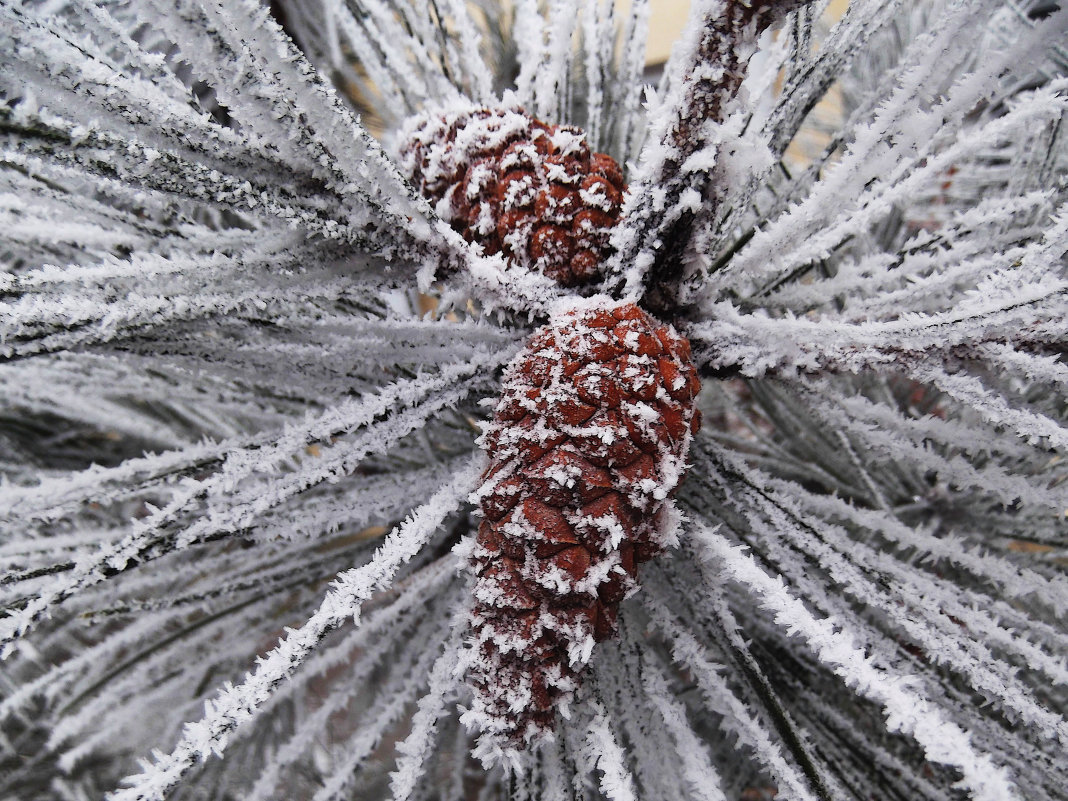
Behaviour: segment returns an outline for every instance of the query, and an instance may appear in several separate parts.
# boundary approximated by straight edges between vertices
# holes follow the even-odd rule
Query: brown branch
[[[643,305],[669,319],[678,316],[677,286],[682,270],[682,256],[691,237],[695,215],[690,209],[673,215],[670,211],[684,195],[696,190],[702,197],[702,213],[714,213],[721,193],[714,185],[713,168],[684,169],[687,161],[708,145],[709,123],[722,123],[739,90],[761,34],[788,14],[812,0],[713,0],[706,4],[701,33],[685,71],[668,127],[659,141],[647,143],[643,161],[651,165],[643,181],[632,189],[639,198],[631,212],[631,224],[636,234],[614,259],[617,276],[643,256],[653,256],[652,264],[643,279]],[[654,200],[654,189],[663,201]]]

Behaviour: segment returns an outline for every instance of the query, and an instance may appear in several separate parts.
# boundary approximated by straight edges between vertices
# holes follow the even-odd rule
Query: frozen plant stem
[[[685,37],[669,63],[670,93],[651,122],[649,133],[624,209],[625,221],[612,240],[617,250],[612,264],[615,274],[625,279],[623,290],[628,297],[636,297],[653,312],[677,311],[677,286],[695,216],[714,217],[723,188],[717,186],[716,159],[722,141],[721,126],[733,107],[761,33],[810,0],[703,0],[693,4]]]

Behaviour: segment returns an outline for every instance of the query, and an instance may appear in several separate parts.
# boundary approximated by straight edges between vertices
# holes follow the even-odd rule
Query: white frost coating
[[[599,789],[612,801],[637,801],[633,778],[626,764],[625,754],[615,738],[614,728],[603,709],[596,701],[589,701],[595,714],[588,728],[584,743],[586,751],[586,759],[597,767],[601,774]]]
[[[127,262],[109,259],[101,263],[62,270],[49,265],[25,275],[0,279],[0,288],[15,292],[16,300],[0,303],[0,355],[11,356],[53,351],[81,345],[109,341],[147,327],[228,312],[262,310],[275,303],[277,295],[284,295],[293,278],[289,272],[297,264],[303,249],[297,246],[294,254],[279,255],[276,246],[297,245],[292,237],[268,237],[237,258],[215,253],[188,255],[172,258],[146,254]],[[323,271],[318,292],[323,299],[340,296],[343,290],[337,278]],[[205,289],[207,275],[227,285],[225,289]],[[79,293],[72,292],[67,283],[83,284]],[[310,282],[311,273],[301,277]],[[266,280],[259,272],[272,276]]]
[[[471,259],[467,271],[460,277],[461,295],[479,296],[486,312],[490,313],[497,309],[514,309],[532,316],[544,314],[566,296],[558,283],[537,271],[504,259],[499,253],[489,257],[478,256]]]
[[[650,5],[649,0],[634,0],[624,26],[622,37],[622,54],[613,91],[616,106],[626,112],[617,117],[612,140],[613,151],[627,155],[638,153],[641,143],[641,138],[644,134],[637,122],[641,115],[639,108],[642,94],[646,86],[642,78],[645,61]]]
[[[967,425],[929,415],[919,419],[910,418],[884,404],[876,404],[859,397],[830,400],[824,392],[814,389],[814,412],[826,420],[841,420],[846,433],[864,444],[874,463],[910,458],[925,470],[933,470],[945,481],[961,488],[976,488],[995,497],[1007,506],[1022,502],[1058,513],[1064,507],[1064,493],[1029,480],[1023,475],[996,464],[973,465],[974,453],[999,452],[1016,459],[1025,459],[1028,451],[1025,443],[998,438],[978,424]],[[1065,608],[1068,599],[1063,589],[1054,593],[1050,584],[1036,575],[1026,584],[1038,596],[1034,600]],[[956,448],[968,454],[968,459],[962,454],[945,457],[930,446],[934,443]],[[952,547],[931,544],[942,558],[952,558]]]
[[[358,774],[359,769],[406,711],[406,707],[417,695],[422,686],[424,678],[433,665],[438,654],[434,648],[426,648],[413,655],[415,659],[393,666],[390,678],[380,690],[373,704],[362,718],[359,732],[341,748],[334,751],[336,767],[313,797],[311,801],[331,801],[352,796],[350,786]],[[264,795],[268,801],[273,798],[269,795]]]
[[[954,295],[951,307],[939,309],[896,307],[890,319],[851,319],[848,314],[828,314],[820,318],[786,316],[773,318],[765,313],[743,314],[728,300],[710,306],[714,320],[693,327],[690,337],[709,343],[708,359],[713,362],[738,364],[744,373],[757,376],[767,371],[827,369],[857,371],[865,368],[889,366],[922,369],[929,359],[943,357],[957,347],[968,351],[986,344],[1054,343],[1063,339],[1067,330],[1061,310],[1068,292],[1068,281],[1061,277],[1060,263],[1068,243],[1068,210],[1062,207],[1050,217],[1044,236],[1010,252],[980,257],[970,269],[972,289]],[[919,295],[914,302],[923,303],[926,299]],[[959,270],[954,280],[965,279]]]
[[[952,374],[933,365],[921,364],[909,371],[917,380],[929,382],[960,402],[967,404],[994,425],[1006,425],[1032,444],[1044,439],[1052,446],[1063,450],[1068,449],[1068,430],[1056,419],[1025,409],[1014,408],[997,392],[987,387],[978,379],[968,375]]]
[[[730,264],[730,273],[741,272],[751,277],[788,270],[792,267],[825,257],[842,241],[868,228],[875,220],[888,214],[891,207],[920,193],[928,186],[943,181],[947,170],[972,155],[1058,117],[1068,109],[1068,93],[1065,86],[1054,84],[1021,101],[1007,114],[975,130],[959,135],[957,141],[936,154],[921,153],[894,168],[888,176],[874,182],[848,208],[833,219],[824,220],[818,232],[811,232],[811,218],[806,207],[801,207],[756,236]],[[789,230],[786,222],[797,220],[805,227]],[[833,171],[834,176],[848,169],[841,163]],[[837,209],[843,208],[841,201],[831,207]],[[819,203],[828,199],[821,193]]]
[[[443,0],[443,5],[451,12],[454,27],[459,43],[459,57],[470,96],[476,101],[485,103],[491,101],[491,71],[481,55],[479,26],[471,16],[470,6],[458,0]]]
[[[790,496],[777,497],[766,491],[766,477],[725,454],[720,456],[731,470],[743,475],[750,486],[762,490],[760,497],[748,490],[739,490],[754,532],[774,538],[788,532],[794,548],[809,554],[841,589],[844,594],[880,612],[931,660],[957,672],[984,698],[1016,715],[1020,721],[1046,738],[1068,743],[1068,722],[1038,703],[1033,693],[1016,679],[1015,670],[994,656],[987,643],[1005,645],[1015,651],[1021,650],[1013,641],[1012,632],[1003,628],[995,618],[956,599],[956,588],[922,571],[902,566],[901,562],[858,541],[836,525],[804,516]],[[820,591],[804,577],[792,577],[803,595],[813,597]],[[962,624],[967,629],[989,632],[986,644],[960,634]],[[1033,652],[1036,668],[1050,669],[1054,662]],[[776,544],[768,549],[781,566],[789,560]],[[1052,675],[1055,681],[1063,680],[1063,667]],[[751,512],[758,508],[764,520],[759,519]]]
[[[245,801],[270,801],[285,768],[298,760],[305,751],[313,747],[330,718],[356,699],[364,700],[372,694],[376,695],[374,705],[367,711],[361,731],[361,740],[373,742],[381,736],[383,727],[392,723],[399,717],[407,700],[416,693],[436,654],[436,649],[430,647],[416,653],[402,647],[407,639],[436,644],[443,640],[451,630],[448,619],[429,617],[420,621],[417,613],[429,594],[433,594],[455,573],[455,562],[447,556],[398,585],[399,598],[387,608],[374,615],[336,646],[318,651],[307,659],[298,677],[344,666],[354,670],[352,677],[345,680],[325,698],[317,709],[301,718],[292,735],[279,749],[273,760],[263,768]],[[399,644],[403,655],[400,661],[390,664],[390,681],[375,694],[375,671]],[[291,680],[274,691],[278,698],[288,697],[283,690],[298,685],[298,680]],[[444,602],[457,602],[457,592],[446,592]],[[355,766],[349,765],[348,778]]]
[[[591,145],[598,149],[602,148],[603,107],[605,102],[606,76],[615,42],[615,30],[612,17],[615,3],[602,0],[586,0],[582,13],[582,43],[587,86],[586,101],[588,109],[586,129]]]
[[[402,58],[399,46],[409,38],[401,26],[392,24],[391,15],[374,14],[378,4],[368,4],[368,8],[373,13],[358,21],[352,13],[338,0],[334,4],[333,17],[355,51],[361,52],[361,61],[377,89],[383,93],[384,108],[411,108],[410,94],[429,93],[424,70],[413,68]],[[382,50],[383,58],[377,56],[377,50]]]
[[[297,626],[319,605],[318,581],[371,556],[360,529],[399,518],[448,480],[452,463],[436,457],[470,446],[470,397],[450,411],[461,390],[497,395],[495,367],[378,418],[336,441],[292,439],[293,451],[240,477],[228,454],[265,449],[316,413],[374,395],[397,376],[422,376],[508,348],[541,322],[560,290],[498,262],[475,263],[477,254],[377,167],[340,109],[321,99],[330,82],[372,102],[387,131],[429,102],[448,103],[473,86],[463,46],[481,34],[493,86],[511,79],[490,69],[515,63],[528,88],[565,38],[566,86],[550,100],[596,134],[600,102],[602,150],[634,159],[646,132],[639,101],[648,2],[634,2],[617,53],[587,32],[612,5],[585,0],[547,46],[549,2],[521,1],[512,33],[470,27],[454,0],[428,5],[411,0],[276,0],[298,52],[253,2],[48,0],[0,7],[0,91],[4,131],[0,175],[0,348],[13,357],[0,367],[0,481],[0,604],[11,609],[66,580],[67,565],[114,553],[135,520],[151,520],[148,559],[70,597],[5,666],[17,682],[0,706],[5,734],[26,731],[32,759],[0,782],[11,797],[93,796],[94,766],[176,741],[182,721],[200,719],[204,675],[232,669],[232,655],[258,653],[284,613]],[[705,429],[744,472],[720,485],[703,451],[681,500],[689,515],[748,541],[758,562],[783,574],[814,617],[842,621],[887,680],[912,671],[923,679],[927,698],[1030,797],[1054,795],[1066,785],[1056,699],[1068,682],[1064,554],[1065,462],[1044,432],[1062,438],[1065,387],[1064,207],[1065,127],[1059,98],[1044,117],[1026,90],[1065,66],[1031,31],[1064,31],[1063,18],[1029,19],[1041,2],[851,0],[845,19],[827,38],[813,21],[821,1],[779,34],[740,101],[686,166],[713,170],[720,211],[696,199],[709,193],[648,186],[652,226],[692,209],[709,236],[685,242],[686,319],[706,328],[700,355],[756,377],[708,381]],[[667,559],[652,584],[695,650],[683,660],[696,686],[681,697],[694,724],[706,705],[719,733],[694,725],[717,762],[764,775],[784,798],[812,800],[772,766],[774,749],[800,784],[806,751],[827,799],[852,795],[838,784],[939,801],[964,795],[951,768],[922,771],[923,749],[887,733],[876,707],[844,685],[735,583],[694,592],[687,559]],[[324,797],[344,799],[384,784],[390,765],[367,759],[404,737],[455,601],[439,583],[393,585],[383,596],[416,605],[379,641],[366,603],[365,652],[352,667],[325,641],[226,744],[226,760],[187,774],[171,796],[216,792],[271,799],[310,778]],[[683,757],[656,706],[636,667],[651,641],[639,635],[602,649],[595,685],[636,790],[656,799],[688,798]],[[556,732],[572,752],[549,746],[517,789],[518,801],[599,795],[581,744],[589,711],[574,704]],[[508,792],[499,770],[474,779],[463,727],[443,720],[416,795],[494,799]],[[726,655],[775,687],[784,665],[744,663],[749,637],[760,661],[794,655],[801,677],[779,700],[800,741],[787,749],[738,674],[713,668]],[[431,288],[435,272],[458,276],[442,289],[457,311],[519,311],[447,328],[353,316],[353,307],[415,315],[414,285]],[[808,168],[779,170],[780,154],[815,130],[831,138]],[[269,707],[291,701],[308,727],[288,743]],[[847,116],[823,128],[822,106],[798,127],[813,102],[830,93]],[[398,674],[376,684],[360,671],[389,649]],[[347,691],[358,692],[342,726],[321,723]],[[319,667],[330,665],[337,693],[318,708]],[[235,482],[198,497],[186,494],[225,469]],[[185,551],[173,545],[212,531],[234,533]],[[1007,113],[1018,121],[993,138],[977,134]],[[622,266],[644,271],[654,262],[644,251]],[[925,160],[961,143],[953,164]],[[191,498],[166,521],[154,508]],[[712,604],[735,604],[740,628]],[[575,477],[565,468],[547,478],[564,486]]]
[[[1019,246],[1043,235],[1042,219],[1053,215],[1055,199],[1048,191],[1033,191],[1020,196],[1001,194],[985,198],[974,206],[956,210],[940,223],[936,233],[917,233],[906,251],[897,254],[877,252],[855,259],[843,259],[835,276],[803,284],[791,283],[768,295],[768,308],[784,307],[799,313],[814,309],[826,309],[828,299],[849,298],[843,315],[852,322],[892,317],[904,308],[929,309],[954,302],[961,287],[975,284],[1002,266],[1028,255],[1027,247]]]
[[[128,779],[129,786],[110,795],[111,801],[163,801],[168,792],[195,763],[214,755],[221,756],[234,730],[255,716],[260,706],[270,698],[272,689],[296,670],[326,633],[352,617],[358,624],[361,604],[376,592],[388,587],[399,568],[414,556],[469,493],[483,467],[483,457],[479,455],[457,474],[455,478],[388,535],[367,565],[339,574],[317,611],[300,628],[288,630],[286,637],[263,658],[258,659],[257,666],[240,685],[225,687],[214,700],[207,702],[205,718],[187,726],[179,742],[170,754],[155,753],[153,764],[145,764],[142,774]]]
[[[708,661],[706,651],[694,636],[680,627],[675,617],[659,598],[650,592],[642,596],[642,602],[650,612],[656,625],[671,640],[673,660],[688,669],[693,676],[709,709],[724,718],[721,728],[725,734],[734,734],[748,747],[776,781],[779,795],[799,801],[817,801],[804,776],[783,755],[778,743],[773,741],[764,726],[730,687],[727,681],[721,674],[726,668]]]
[[[518,0],[515,4],[515,12],[512,35],[518,49],[517,57],[520,68],[515,84],[515,91],[518,103],[528,105],[534,102],[535,81],[540,72],[538,68],[545,60],[544,49],[545,45],[544,20],[537,7],[537,0]]]
[[[1065,100],[1055,100],[1057,82],[1020,100],[1004,115],[993,115],[967,126],[964,117],[999,89],[999,78],[1014,62],[1027,63],[1045,48],[1056,26],[1047,29],[1026,27],[1000,50],[988,49],[979,63],[970,61],[984,32],[987,9],[977,2],[947,4],[924,32],[911,42],[895,74],[896,81],[880,88],[858,119],[850,120],[842,138],[851,143],[808,193],[767,225],[703,288],[708,297],[755,276],[767,276],[788,269],[795,249],[810,258],[838,242],[855,220],[859,224],[889,213],[896,199],[916,195],[923,183],[944,180],[948,157],[961,164],[984,153],[989,137],[1020,136],[1040,123],[1035,115],[1057,115]],[[956,64],[955,81],[928,107],[919,107],[914,100],[942,82]],[[879,4],[887,7],[872,14],[870,9],[858,8],[858,16],[872,16],[869,22],[859,19],[860,26],[877,25],[892,4]],[[1005,131],[1019,125],[1016,135]]]
[[[659,713],[676,744],[676,751],[682,762],[682,771],[694,801],[727,801],[721,786],[723,782],[710,759],[706,745],[700,740],[687,721],[685,708],[675,697],[657,666],[649,664],[651,660],[643,659],[643,685],[649,700]]]
[[[573,797],[573,790],[566,776],[562,758],[562,745],[558,740],[547,745],[543,752],[544,771],[545,783],[543,801],[570,801]]]
[[[130,20],[117,13],[112,20],[99,10],[91,17],[101,29],[100,42],[90,42],[69,29],[58,15],[44,24],[32,14],[20,13],[8,20],[7,29],[18,30],[25,45],[40,51],[37,59],[22,51],[37,74],[22,73],[31,85],[47,86],[53,97],[68,93],[49,108],[47,123],[57,125],[80,146],[74,151],[20,142],[22,152],[9,154],[14,161],[38,165],[42,174],[58,175],[65,161],[70,174],[100,175],[99,163],[88,151],[100,148],[119,181],[235,208],[239,204],[271,221],[281,218],[331,237],[379,239],[389,228],[395,245],[407,250],[415,239],[462,261],[464,249],[428,225],[428,204],[410,192],[382,151],[306,61],[260,4],[242,1],[226,8],[212,3],[194,11],[150,0],[143,12],[167,29],[183,60],[195,64],[195,74],[209,82],[219,100],[241,124],[241,133],[215,123],[205,114],[191,110],[187,91],[159,61],[158,54],[148,53],[120,29]],[[146,76],[122,69],[112,62],[111,48],[117,40]],[[311,177],[328,185],[326,193],[299,187]],[[70,80],[67,63],[81,64],[78,81]],[[290,127],[291,136],[277,136],[280,121]],[[70,121],[51,114],[59,109]],[[32,106],[23,104],[32,118]]]
[[[798,4],[785,1],[753,5],[725,0],[705,0],[692,5],[689,20],[664,72],[669,92],[650,115],[647,138],[624,205],[622,222],[613,233],[612,242],[616,252],[606,271],[611,282],[621,284],[623,295],[634,300],[643,296],[649,266],[656,252],[664,247],[667,234],[693,204],[693,197],[715,196],[706,204],[714,210],[726,187],[716,169],[719,148],[724,136],[722,125],[738,102],[737,93],[760,32]]]
[[[433,748],[437,722],[446,712],[446,700],[453,689],[459,684],[454,673],[461,649],[462,615],[454,615],[453,626],[454,634],[430,670],[427,693],[420,700],[412,722],[412,732],[396,747],[400,755],[396,770],[390,776],[390,786],[394,801],[408,801],[425,771],[425,763]]]
[[[568,115],[568,100],[570,92],[568,81],[571,72],[572,50],[572,36],[577,27],[576,23],[580,18],[579,0],[550,0],[548,7],[547,39],[542,59],[533,82],[533,100],[536,116],[542,119],[566,120]]]
[[[989,755],[976,751],[970,742],[968,733],[946,718],[938,707],[932,705],[906,676],[891,676],[876,666],[857,645],[841,622],[814,617],[801,601],[794,598],[782,581],[768,576],[742,548],[733,545],[711,530],[697,524],[692,531],[701,548],[720,566],[722,578],[736,581],[766,609],[774,614],[775,623],[791,633],[800,634],[821,660],[858,693],[882,706],[889,731],[902,731],[916,739],[930,760],[956,768],[963,774],[962,784],[976,801],[1003,801],[1021,798],[1005,769],[995,764]]]
[[[312,416],[302,425],[288,426],[270,446],[245,448],[229,452],[221,471],[202,481],[185,479],[183,491],[176,494],[165,507],[150,509],[150,514],[133,525],[130,533],[120,541],[80,558],[68,575],[59,577],[14,614],[0,620],[0,639],[7,654],[13,642],[27,633],[59,603],[81,591],[105,580],[108,570],[122,570],[134,559],[148,558],[148,548],[163,527],[174,521],[178,515],[200,498],[232,497],[239,482],[257,472],[271,472],[272,468],[311,441],[328,438],[339,432],[362,428],[397,405],[416,405],[428,392],[445,391],[435,402],[397,415],[389,432],[380,431],[356,449],[348,445],[334,448],[335,459],[315,463],[285,481],[278,481],[268,494],[258,487],[235,503],[233,496],[219,516],[205,515],[179,534],[177,547],[186,547],[212,531],[235,530],[249,524],[254,516],[303,489],[337,475],[348,474],[364,455],[391,444],[417,426],[433,409],[451,405],[472,389],[444,390],[471,369],[471,365],[456,372],[452,368],[428,383],[420,380],[399,382],[375,396],[350,401],[318,416]]]
[[[65,686],[77,681],[79,675],[97,660],[105,661],[114,658],[114,654],[135,645],[151,633],[152,629],[159,625],[158,619],[146,615],[125,628],[116,635],[87,649],[76,657],[53,667],[34,680],[24,684],[0,702],[0,720],[4,720],[15,710],[26,707],[33,698],[46,694],[57,698]]]

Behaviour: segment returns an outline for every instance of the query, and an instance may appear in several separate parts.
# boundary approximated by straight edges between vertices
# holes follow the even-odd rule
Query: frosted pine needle
[[[660,12],[649,2],[408,0],[0,1],[0,732],[0,798],[501,800],[788,799],[797,801],[1063,799],[1068,782],[1067,576],[1068,8],[1043,0],[852,0],[847,4],[785,0],[699,0],[656,87],[643,71],[647,31]],[[622,563],[626,536],[575,571],[532,570],[520,578],[587,592],[597,609],[536,659],[524,639],[494,641],[540,680],[556,670],[554,698],[512,693],[475,644],[517,617],[490,597],[491,503],[524,427],[504,415],[513,400],[534,407],[538,445],[596,434],[577,474],[571,456],[537,469],[516,490],[533,510],[573,479],[606,476],[652,544],[637,581]],[[574,397],[543,396],[529,342],[588,304],[627,310],[691,344],[695,376],[678,408],[639,396],[621,430],[586,431]],[[403,157],[414,119],[453,119],[478,109],[472,135],[507,119],[561,149],[513,166],[466,164],[452,187],[426,187]],[[650,475],[626,475],[620,445],[655,440],[673,430]],[[527,247],[545,227],[558,254],[584,253],[580,282]],[[595,383],[647,378],[677,386],[661,363],[598,370]],[[489,179],[554,197],[501,211]],[[579,355],[555,343],[560,382],[593,408],[562,368]],[[628,579],[605,601],[617,559]]]

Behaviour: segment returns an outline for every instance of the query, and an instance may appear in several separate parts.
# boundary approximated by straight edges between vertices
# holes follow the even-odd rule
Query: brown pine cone
[[[631,303],[611,302],[601,296],[559,315],[537,333],[506,370],[503,393],[480,443],[492,457],[479,493],[483,518],[470,562],[476,574],[473,625],[475,644],[467,677],[475,699],[464,721],[483,730],[476,751],[487,763],[549,735],[557,709],[565,712],[595,643],[615,634],[620,601],[637,590],[637,567],[670,544],[671,497],[684,474],[689,440],[701,423],[694,400],[700,386],[687,341]]]
[[[478,107],[444,114],[423,114],[408,120],[401,133],[401,168],[423,194],[436,203],[437,212],[470,242],[479,243],[488,255],[500,252],[517,263],[544,274],[569,288],[596,280],[610,251],[610,231],[619,218],[625,185],[617,162],[604,153],[591,153],[583,132],[576,127],[547,125],[529,116],[520,107],[491,109]]]

